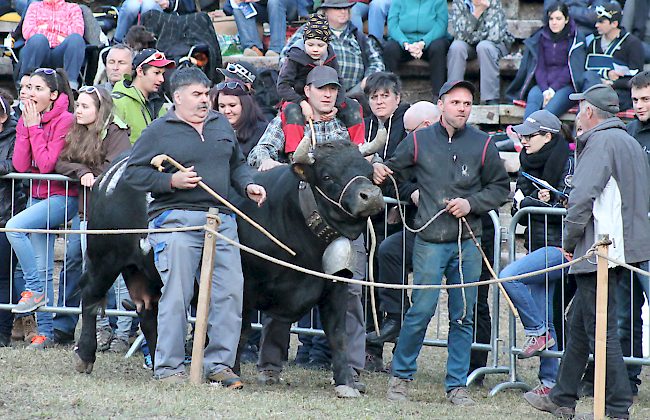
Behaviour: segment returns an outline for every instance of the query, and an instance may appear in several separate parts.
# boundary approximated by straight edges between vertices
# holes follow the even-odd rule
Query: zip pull
[[[452,139],[450,136],[448,139],[448,143],[451,144],[452,143]]]
[[[453,161],[455,162],[457,158],[457,156],[455,155],[453,155]]]

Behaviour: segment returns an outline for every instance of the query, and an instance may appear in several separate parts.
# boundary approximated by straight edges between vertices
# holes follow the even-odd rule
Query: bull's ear
[[[306,180],[305,169],[303,165],[298,163],[293,163],[292,166],[292,170],[297,174],[304,180]]]

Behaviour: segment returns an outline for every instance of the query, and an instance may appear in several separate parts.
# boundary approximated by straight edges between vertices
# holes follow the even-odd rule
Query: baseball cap
[[[561,121],[552,113],[546,110],[540,110],[533,113],[521,124],[514,126],[513,129],[518,135],[527,136],[542,131],[552,133],[554,134],[559,132],[561,128]]]
[[[237,63],[228,63],[225,69],[219,68],[218,69],[225,78],[237,79],[241,81],[252,85],[256,79],[256,68],[249,62],[242,61]]]
[[[341,87],[339,80],[337,71],[331,67],[327,66],[317,66],[311,70],[307,77],[306,85],[313,85],[318,88],[322,87],[329,84],[334,84]]]
[[[354,2],[350,2],[346,0],[326,0],[318,6],[318,9],[325,8],[347,8],[351,7],[355,4]]]
[[[580,101],[585,100],[602,110],[613,113],[619,113],[619,102],[618,97],[614,89],[608,85],[600,84],[596,84],[582,93],[569,94],[569,99],[575,101]]]
[[[618,3],[614,2],[610,2],[602,5],[596,6],[595,10],[598,21],[603,20],[616,21],[620,22],[622,19],[622,8]]]
[[[463,87],[468,89],[473,96],[475,94],[476,88],[471,82],[463,80],[457,81],[449,81],[444,84],[441,88],[439,92],[439,98],[450,91],[454,88],[459,87]]]
[[[132,65],[134,69],[146,64],[159,68],[168,68],[170,69],[175,67],[175,62],[166,58],[164,53],[159,51],[155,49],[144,49],[137,54],[133,60],[133,64]]]

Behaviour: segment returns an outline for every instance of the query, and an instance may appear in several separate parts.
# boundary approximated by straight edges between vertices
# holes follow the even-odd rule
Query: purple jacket
[[[543,92],[550,87],[556,91],[564,87],[572,84],[568,60],[569,52],[576,30],[574,20],[569,21],[570,28],[567,36],[555,43],[550,39],[550,31],[547,26],[543,28],[539,43],[538,52],[538,62],[535,76],[537,84]]]

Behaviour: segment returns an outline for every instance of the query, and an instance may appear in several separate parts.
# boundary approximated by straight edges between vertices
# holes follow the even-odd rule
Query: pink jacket
[[[76,4],[72,3],[68,3],[63,0],[53,0],[53,2],[38,1],[31,4],[25,14],[23,25],[23,37],[27,40],[36,34],[41,34],[45,35],[49,42],[51,49],[62,43],[58,38],[59,35],[64,38],[73,33],[77,33],[83,36],[84,32],[84,24],[83,15],[80,7]],[[46,25],[45,29],[41,28],[42,25]]]
[[[73,123],[74,116],[68,110],[69,101],[66,94],[60,94],[50,111],[45,112],[42,116],[41,124],[37,126],[25,127],[23,117],[19,119],[16,129],[16,139],[12,161],[16,171],[24,173],[38,173],[43,174],[54,173],[55,164],[65,144],[65,138]],[[51,195],[67,195],[78,196],[77,185],[71,184],[66,191],[65,183],[58,181],[50,181],[48,187],[48,181],[32,181],[31,196],[38,198],[47,198]]]

